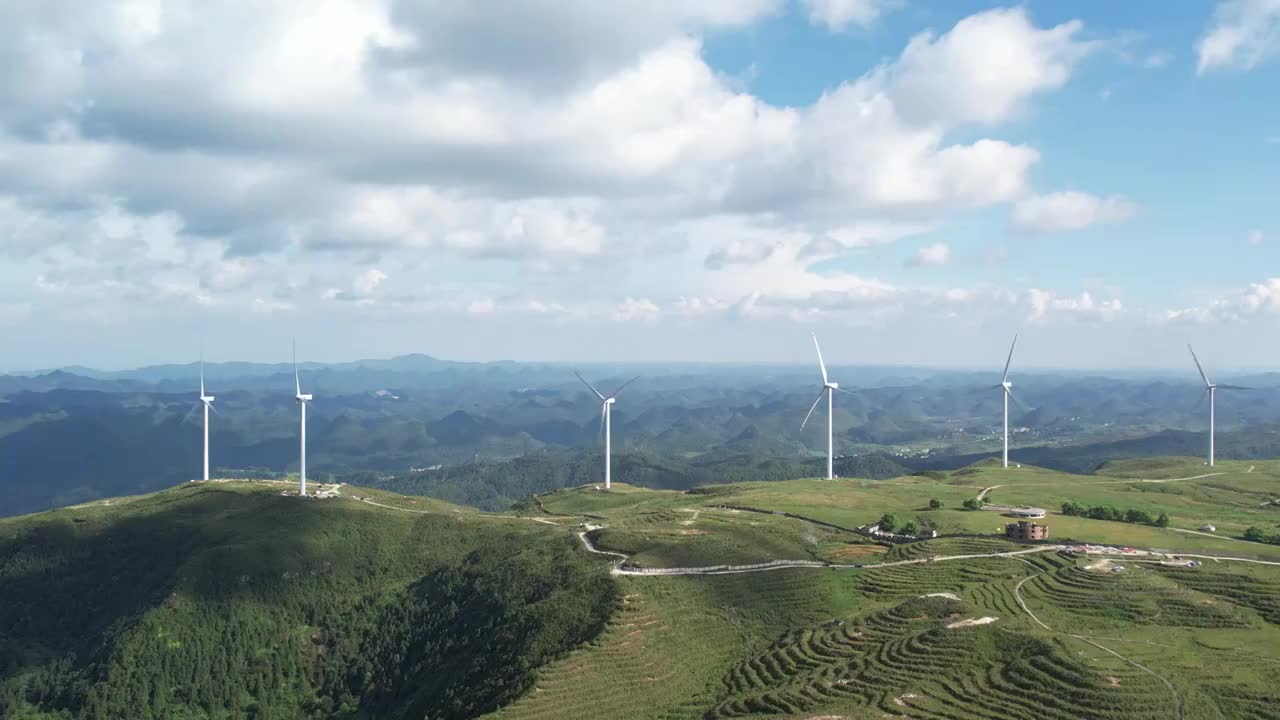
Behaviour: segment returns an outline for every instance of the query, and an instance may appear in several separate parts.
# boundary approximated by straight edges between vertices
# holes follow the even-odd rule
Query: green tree
[[[931,510],[937,510],[942,508],[943,504],[941,500],[937,498],[931,498],[928,505]]]
[[[1263,531],[1259,528],[1255,526],[1251,526],[1244,532],[1243,537],[1246,540],[1254,542],[1266,542],[1267,539]]]
[[[897,525],[896,517],[891,513],[886,512],[882,516],[878,524],[881,530],[892,533]]]
[[[907,521],[900,529],[900,534],[910,535],[914,536],[919,532],[916,523],[912,521]]]
[[[963,508],[967,510],[979,510],[982,504],[981,501],[976,498],[968,498],[963,503]]]
[[[1125,514],[1125,520],[1130,523],[1150,524],[1152,519],[1149,513],[1143,510],[1135,509],[1129,509]]]
[[[1158,527],[1167,527],[1169,523],[1169,518],[1166,513],[1162,513],[1155,519],[1154,524]]]

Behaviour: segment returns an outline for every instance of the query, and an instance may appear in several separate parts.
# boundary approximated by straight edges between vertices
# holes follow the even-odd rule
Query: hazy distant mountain
[[[541,363],[462,363],[409,354],[391,359],[302,365],[303,383],[317,397],[309,412],[309,468],[314,474],[369,472],[385,477],[432,466],[495,465],[536,453],[563,460],[581,453],[590,460],[581,472],[599,472],[599,404],[565,366]],[[0,377],[0,487],[6,494],[0,513],[19,513],[97,497],[151,490],[196,476],[201,432],[196,407],[196,363],[105,373],[82,368]],[[799,427],[816,394],[814,367],[679,365],[583,366],[584,374],[604,389],[641,375],[620,398],[612,422],[616,452],[648,459],[636,482],[712,482],[715,472],[767,479],[788,473],[819,472],[825,447],[826,407],[822,402],[803,431]],[[1022,404],[1011,407],[1015,453],[1047,466],[1080,471],[1117,454],[1197,454],[1207,425],[1198,378],[1161,376],[1102,377],[1096,373],[1022,373],[1014,389]],[[989,373],[908,368],[843,367],[837,375],[853,394],[836,397],[836,453],[848,457],[894,456],[906,467],[953,465],[997,451],[1001,404]],[[212,428],[214,473],[293,471],[297,466],[297,416],[291,365],[230,362],[206,365],[208,387],[218,398]],[[1252,375],[1253,392],[1221,393],[1217,407],[1223,453],[1250,457],[1271,452],[1269,437],[1248,428],[1280,422],[1280,374]],[[486,498],[510,498],[514,486],[494,488]],[[586,481],[595,476],[567,474]]]

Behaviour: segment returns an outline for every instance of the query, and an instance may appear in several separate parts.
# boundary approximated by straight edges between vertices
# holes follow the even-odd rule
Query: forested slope
[[[0,522],[0,718],[465,718],[496,708],[527,690],[541,664],[597,635],[618,603],[614,584],[594,559],[587,558],[571,537],[522,520],[490,518],[432,501],[408,501],[420,511],[402,512],[345,499],[309,500],[281,496],[277,484],[192,484],[108,506],[74,508]]]

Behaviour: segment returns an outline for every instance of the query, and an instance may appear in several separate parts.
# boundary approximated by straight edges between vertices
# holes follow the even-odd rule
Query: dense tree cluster
[[[1249,541],[1276,545],[1280,545],[1280,532],[1272,533],[1268,533],[1256,526],[1250,526],[1243,534],[1243,538]]]
[[[1072,502],[1066,502],[1061,507],[1062,515],[1085,517],[1091,519],[1151,525],[1158,527],[1166,527],[1169,522],[1168,514],[1162,513],[1154,518],[1145,510],[1135,509],[1121,510],[1107,506],[1096,506],[1088,507]]]
[[[0,717],[48,720],[271,718],[468,718],[495,709],[529,688],[540,665],[599,634],[618,603],[615,583],[572,541],[526,528],[437,516],[398,515],[339,500],[307,503],[271,496],[206,493],[206,497],[180,499],[164,510],[111,522],[67,518],[27,523],[19,532],[0,536]]]

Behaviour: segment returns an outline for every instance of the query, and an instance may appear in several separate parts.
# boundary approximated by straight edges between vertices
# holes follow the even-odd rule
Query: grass
[[[997,553],[1027,548],[992,534],[1008,520],[997,512],[961,510],[962,501],[991,486],[992,502],[1046,507],[1052,538],[1277,558],[1280,548],[1179,532],[1211,521],[1227,536],[1248,525],[1280,522],[1280,510],[1260,506],[1280,485],[1280,462],[1224,463],[1211,471],[1194,459],[1167,458],[1110,464],[1093,476],[1069,475],[1031,467],[1003,469],[987,463],[957,473],[881,481],[739,483],[687,492],[657,491],[618,485],[606,492],[591,486],[542,495],[518,514],[491,514],[420,498],[345,487],[344,494],[368,498],[377,506],[350,500],[316,501],[309,510],[366,513],[412,537],[418,517],[523,533],[531,540],[592,528],[598,547],[626,554],[641,567],[686,567],[796,559],[862,564],[915,561],[882,567],[789,569],[757,574],[666,577],[614,577],[623,600],[601,634],[539,670],[532,689],[488,718],[612,717],[660,720],[683,718],[1174,718],[1179,702],[1187,720],[1280,717],[1280,568],[1208,561],[1198,569],[1122,560],[1105,567],[1054,552],[931,562],[936,557]],[[885,512],[950,533],[975,534],[891,546],[803,518],[848,528],[875,522]],[[1053,511],[1065,501],[1169,513],[1174,528],[1166,529],[1062,516]],[[61,511],[60,522],[92,523],[154,508],[199,488],[188,488]],[[325,545],[356,569],[363,555],[403,552],[406,546],[344,532]],[[218,490],[276,500],[281,487],[266,483],[225,483]],[[440,552],[423,536],[410,546],[413,553]],[[990,624],[949,628],[954,622],[989,617]],[[944,502],[940,511],[927,508],[931,497]],[[610,561],[592,556],[603,573]],[[10,526],[0,520],[0,541]]]
[[[820,717],[861,718],[1168,718],[1176,716],[1174,695],[1160,678],[1171,682],[1187,719],[1280,718],[1275,690],[1280,675],[1280,568],[1209,562],[1199,569],[1121,561],[1119,573],[1049,551],[1030,555],[839,570],[810,569],[730,576],[621,578],[629,607],[599,640],[548,669],[538,690],[498,714],[505,718],[580,716],[654,718]],[[1192,530],[1208,520],[1229,532],[1271,516],[1253,500],[1280,485],[1280,463],[1222,463],[1212,477],[1161,483],[1143,482],[1208,474],[1195,459],[1159,459],[1111,465],[1095,476],[1072,476],[1036,468],[973,467],[969,472],[881,481],[739,483],[687,493],[629,488],[567,490],[540,498],[547,512],[583,518],[597,526],[600,546],[631,554],[640,566],[698,566],[788,558],[870,563],[1025,549],[998,537],[951,537],[887,547],[835,529],[772,513],[779,511],[850,528],[873,522],[885,512],[952,532],[992,532],[1008,520],[997,513],[960,511],[960,502],[988,486],[994,502],[1035,505],[1053,510],[1065,500],[1170,513],[1174,525]],[[1265,546],[1150,527],[1051,515],[1047,521],[1055,538],[1264,557],[1274,552]],[[996,616],[990,625],[948,629],[950,621]],[[1019,599],[1051,630],[1032,621]],[[934,496],[945,504],[942,510],[927,509]],[[941,592],[959,598],[921,598]],[[727,510],[726,504],[765,511]]]

